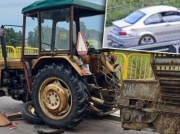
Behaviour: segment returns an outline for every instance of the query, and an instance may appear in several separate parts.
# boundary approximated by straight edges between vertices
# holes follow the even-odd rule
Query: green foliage
[[[107,5],[107,12],[106,16],[107,14],[106,21],[106,26],[110,26],[112,21],[123,18],[132,12],[140,8],[148,6],[159,5],[171,5],[176,7],[180,7],[180,0],[108,0]]]
[[[139,79],[152,78],[153,76],[152,70],[150,64],[150,56],[134,56],[136,55],[132,56],[133,57],[129,58],[128,63],[128,69],[127,67],[128,71],[127,78],[130,79]]]
[[[34,31],[30,31],[28,34],[28,42],[27,40],[28,46],[35,47],[35,48],[38,47],[38,27],[37,27],[33,29],[35,30]]]
[[[69,41],[69,30],[63,27],[56,27],[56,48],[59,49],[67,49],[70,47],[67,45]],[[83,34],[87,42],[89,40],[94,40],[98,42],[100,42],[101,41],[103,37],[103,33],[97,30],[93,29],[91,29],[87,28],[85,22],[81,21],[80,24],[80,30]],[[27,43],[29,45],[27,46],[36,47],[37,49],[38,45],[38,31],[37,27],[28,33]],[[48,26],[42,26],[41,28],[42,32],[41,39],[42,37],[42,42],[51,44],[51,42],[52,28]],[[76,27],[74,22],[73,33],[73,39],[74,43],[78,42],[75,40],[77,39],[76,34]],[[64,40],[60,38],[63,33],[66,37],[66,39],[64,39]],[[94,47],[99,47],[101,46],[96,46],[100,44],[101,45],[100,43],[98,43],[93,45],[97,45]],[[49,47],[50,46],[45,46],[44,49],[48,49]]]
[[[17,32],[14,32],[16,31],[12,28],[8,28],[6,29],[8,32],[8,38],[6,38],[6,45],[9,45],[14,47],[22,45],[21,44],[22,36],[22,32],[21,31]]]

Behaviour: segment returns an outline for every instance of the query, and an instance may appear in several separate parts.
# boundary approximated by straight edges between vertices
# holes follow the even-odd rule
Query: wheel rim
[[[154,43],[154,39],[150,36],[144,36],[141,41],[141,44],[150,44]]]
[[[55,120],[57,120],[65,118],[67,116],[71,109],[72,103],[72,99],[70,90],[66,83],[62,80],[58,78],[54,77],[46,79],[42,84],[41,84],[38,97],[40,104],[41,107],[44,113],[49,117]]]

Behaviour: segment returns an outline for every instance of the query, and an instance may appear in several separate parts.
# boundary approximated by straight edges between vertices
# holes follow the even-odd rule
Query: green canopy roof
[[[54,8],[63,6],[72,5],[78,6],[86,8],[93,10],[102,11],[104,12],[105,11],[105,7],[103,6],[88,2],[80,0],[39,0],[28,6],[23,8],[22,11],[23,14],[31,12],[38,10],[43,10],[49,8]]]

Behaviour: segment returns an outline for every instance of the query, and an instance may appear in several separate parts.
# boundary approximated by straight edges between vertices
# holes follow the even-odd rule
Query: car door
[[[162,15],[161,13],[158,13],[154,14],[147,18],[144,22],[144,30],[143,28],[144,34],[148,33],[152,35],[153,35],[156,40],[156,42],[163,42],[168,41],[169,34],[171,31],[170,27],[167,27],[169,26],[165,23],[164,22],[162,19]]]
[[[162,18],[164,22],[165,26],[165,29],[167,29],[166,34],[168,35],[167,40],[171,41],[172,40],[180,40],[180,12],[176,11],[170,11],[161,13],[162,14]]]

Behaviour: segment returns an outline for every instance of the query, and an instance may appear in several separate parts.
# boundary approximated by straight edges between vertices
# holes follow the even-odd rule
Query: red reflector
[[[118,34],[121,36],[126,36],[128,34],[124,31],[122,31]]]
[[[86,70],[84,69],[82,69],[81,72],[84,76],[86,74]]]
[[[89,64],[90,60],[90,56],[88,55],[86,55],[86,63]]]
[[[114,57],[114,62],[118,61],[117,60],[117,55],[112,56]]]

